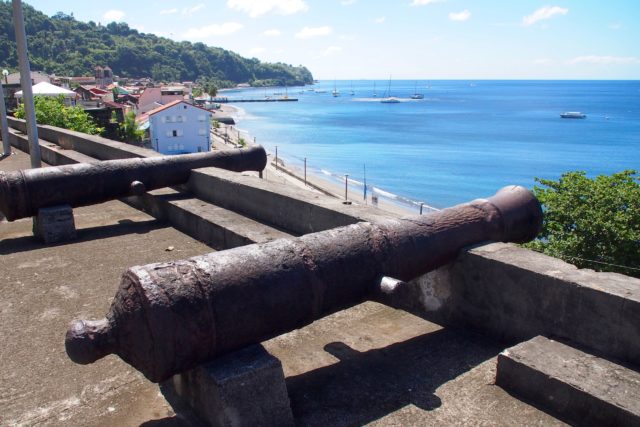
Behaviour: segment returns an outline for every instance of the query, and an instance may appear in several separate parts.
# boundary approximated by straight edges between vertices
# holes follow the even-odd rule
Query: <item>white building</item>
[[[146,113],[148,119],[151,148],[163,154],[179,154],[210,151],[210,127],[212,114],[206,110],[181,100],[176,100]]]

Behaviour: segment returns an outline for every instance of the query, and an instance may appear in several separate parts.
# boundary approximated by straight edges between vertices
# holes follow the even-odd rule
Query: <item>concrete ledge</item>
[[[376,209],[360,205],[343,205],[340,200],[320,194],[313,195],[305,190],[266,182],[256,177],[239,174],[215,168],[204,168],[193,171],[186,188],[198,197],[222,207],[241,213],[257,220],[288,231],[295,235],[301,235],[347,225],[362,221],[376,221],[382,219],[395,217],[395,215]]]
[[[582,352],[566,345],[538,336],[531,340],[506,350],[498,356],[496,376],[496,384],[513,394],[523,398],[568,422],[579,425],[618,426],[640,426],[640,373],[605,360]]]
[[[231,211],[210,204],[185,193],[167,188],[149,192],[140,197],[130,197],[123,200],[127,203],[148,213],[154,217],[170,222],[175,228],[201,241],[218,250],[228,249],[254,243],[262,243],[281,238],[291,237],[291,235],[257,222]]]
[[[511,343],[527,340],[538,334],[572,342],[612,358],[640,365],[640,280],[615,273],[599,273],[588,270],[581,270],[560,260],[513,245],[495,243],[476,247],[464,252],[452,263],[417,279],[400,292],[383,302],[410,311],[436,323],[473,329]]]
[[[161,154],[149,149],[143,148],[97,136],[46,125],[38,125],[38,133],[39,139],[48,141],[58,145],[67,150],[74,150],[85,155],[100,160],[108,160],[139,157],[148,157],[161,156]],[[10,127],[18,130],[26,135],[26,124],[25,120],[8,117],[8,122]]]

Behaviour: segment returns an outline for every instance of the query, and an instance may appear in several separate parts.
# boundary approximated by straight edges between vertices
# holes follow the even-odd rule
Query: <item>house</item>
[[[140,117],[138,121],[148,123],[151,148],[163,154],[179,154],[209,151],[210,147],[210,135],[211,113],[204,109],[190,104],[182,100],[176,100],[150,111]]]
[[[177,100],[184,100],[184,87],[178,86],[180,87],[149,87],[144,90],[140,96],[138,104],[138,109],[139,113],[145,113],[162,106]]]

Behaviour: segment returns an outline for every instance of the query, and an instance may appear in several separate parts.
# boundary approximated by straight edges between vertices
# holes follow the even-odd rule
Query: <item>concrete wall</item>
[[[408,284],[395,295],[388,297],[385,301],[394,307],[406,309],[436,323],[473,329],[508,342],[518,342],[540,335],[563,340],[615,359],[640,365],[640,280],[615,273],[600,273],[577,268],[560,260],[513,245],[496,243],[476,247],[462,253],[455,262],[430,273]]]

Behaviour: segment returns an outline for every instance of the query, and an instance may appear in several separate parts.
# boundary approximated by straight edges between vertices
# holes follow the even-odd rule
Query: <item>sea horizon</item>
[[[272,153],[278,145],[278,155],[287,164],[301,169],[306,157],[308,172],[340,182],[347,173],[354,191],[362,191],[365,180],[369,191],[408,205],[418,206],[420,202],[440,208],[491,195],[505,185],[517,184],[532,188],[536,178],[557,179],[564,173],[581,169],[591,176],[640,168],[640,114],[640,80],[627,80],[419,79],[409,80],[355,79],[351,80],[324,80],[312,85],[293,87],[243,88],[223,92],[238,109],[237,128],[247,132]],[[233,98],[283,97],[298,98],[297,102],[233,103]],[[560,112],[579,111],[587,114],[585,119],[561,119]],[[379,99],[388,96],[399,98],[399,104],[382,104]],[[415,92],[423,94],[424,99],[410,99]],[[340,95],[333,98],[334,85]]]

